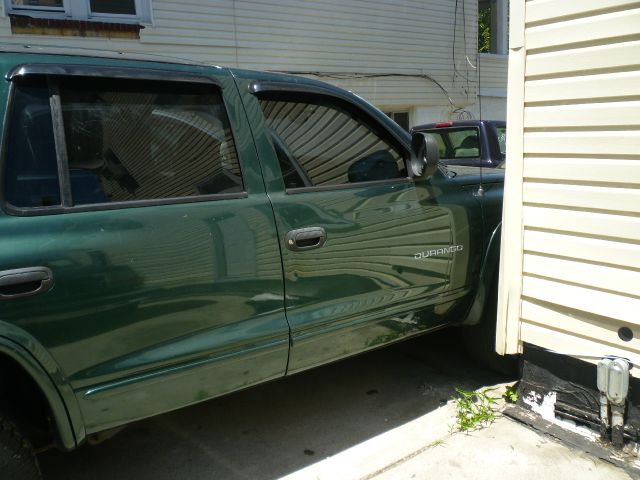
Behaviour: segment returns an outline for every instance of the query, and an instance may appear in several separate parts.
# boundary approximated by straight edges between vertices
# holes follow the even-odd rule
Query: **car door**
[[[284,314],[281,264],[275,224],[235,85],[228,72],[220,69],[189,70],[183,67],[84,64],[55,57],[40,56],[37,63],[25,63],[7,74],[13,91],[9,116],[0,223],[1,321],[15,324],[49,351],[75,392],[89,433],[208,398],[285,374],[290,331]]]
[[[296,80],[296,85],[261,78],[239,90],[248,92],[244,98],[251,118],[261,115],[256,128],[263,136],[256,135],[263,170],[275,173],[272,182],[266,174],[268,193],[274,208],[283,258],[286,310],[292,333],[289,371],[300,370],[447,324],[452,318],[461,317],[479,265],[480,242],[481,222],[477,201],[467,193],[449,184],[441,172],[428,182],[417,183],[407,177],[408,139],[381,120],[378,112],[340,90]]]

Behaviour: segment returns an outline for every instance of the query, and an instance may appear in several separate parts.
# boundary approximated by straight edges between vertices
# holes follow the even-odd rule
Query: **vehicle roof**
[[[225,72],[230,75],[253,79],[259,81],[283,82],[294,84],[320,87],[324,91],[340,96],[347,92],[351,100],[369,112],[394,131],[399,138],[406,143],[410,142],[410,134],[400,127],[391,119],[382,113],[369,102],[358,95],[326,82],[298,75],[223,67],[208,63],[182,58],[162,55],[98,50],[81,48],[55,47],[35,45],[0,46],[0,53],[5,53],[16,56],[16,65],[23,63],[31,63],[29,56],[34,55],[33,63],[47,63],[64,62],[94,64],[109,66],[134,67],[168,69],[205,75],[213,69],[221,73]]]
[[[482,124],[491,124],[500,127],[506,126],[506,122],[501,120],[491,120],[484,119],[480,120],[466,120],[452,121],[450,122],[446,121],[434,123],[423,124],[412,127],[411,131],[421,131],[431,129],[447,128],[466,127],[473,127],[478,126]],[[451,125],[440,125],[443,123],[451,123]]]
[[[232,73],[240,72],[262,78],[267,77],[271,80],[320,85],[326,88],[345,91],[335,86],[322,81],[296,75],[267,71],[251,70],[228,67],[224,67],[214,64],[186,58],[157,54],[117,51],[110,51],[73,47],[56,47],[36,45],[11,45],[7,46],[0,46],[0,53],[23,55],[45,56],[51,59],[67,57],[69,60],[74,58],[90,60],[105,59],[105,65],[121,64],[123,66],[130,66],[133,61],[139,67],[141,62],[145,63],[144,67],[151,68],[168,68],[182,70],[186,67],[207,69],[211,68]],[[34,64],[39,62],[34,59]]]
[[[93,57],[113,59],[148,61],[156,63],[165,63],[189,65],[206,65],[205,63],[185,58],[158,54],[149,54],[119,51],[110,51],[78,47],[55,47],[44,45],[4,45],[0,47],[0,52],[5,53],[28,54],[58,55],[84,57]]]

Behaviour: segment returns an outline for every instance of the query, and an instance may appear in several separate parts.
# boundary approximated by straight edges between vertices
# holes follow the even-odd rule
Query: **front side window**
[[[55,146],[47,86],[17,85],[11,122],[5,181],[6,200],[15,207],[31,207],[60,205],[60,197],[56,161],[56,148],[64,149],[71,196],[71,206],[145,200],[168,199],[240,192],[243,188],[240,168],[231,131],[220,92],[208,86],[138,81],[107,80],[100,81],[68,78],[59,82],[58,87],[64,140]]]
[[[398,149],[346,106],[339,105],[320,97],[306,98],[284,98],[280,95],[275,98],[261,98],[260,102],[281,168],[286,188],[342,185],[355,183],[403,178],[407,176],[403,158]]]

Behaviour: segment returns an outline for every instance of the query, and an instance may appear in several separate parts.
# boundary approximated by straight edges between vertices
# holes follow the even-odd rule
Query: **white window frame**
[[[152,0],[135,0],[136,15],[119,14],[99,13],[91,12],[90,5],[90,0],[63,0],[63,8],[53,7],[24,5],[18,6],[12,4],[11,0],[4,0],[5,10],[6,14],[22,14],[37,18],[68,19],[123,23],[151,23],[151,6]]]

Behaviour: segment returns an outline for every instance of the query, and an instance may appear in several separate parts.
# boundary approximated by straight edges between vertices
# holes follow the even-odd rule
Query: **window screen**
[[[407,177],[403,158],[392,145],[351,112],[336,104],[328,103],[321,99],[303,100],[297,99],[289,101],[280,97],[276,99],[261,99],[260,103],[267,121],[287,188],[336,185]]]
[[[211,87],[187,84],[116,80],[87,82],[79,79],[67,79],[60,82],[59,87],[73,205],[170,198],[239,192],[243,190],[240,168],[221,95]],[[24,207],[60,204],[55,155],[47,88],[43,84],[40,88],[18,86],[12,121],[6,180],[7,201],[15,206]]]
[[[385,112],[385,114],[391,118],[401,127],[405,130],[409,131],[409,112]]]

